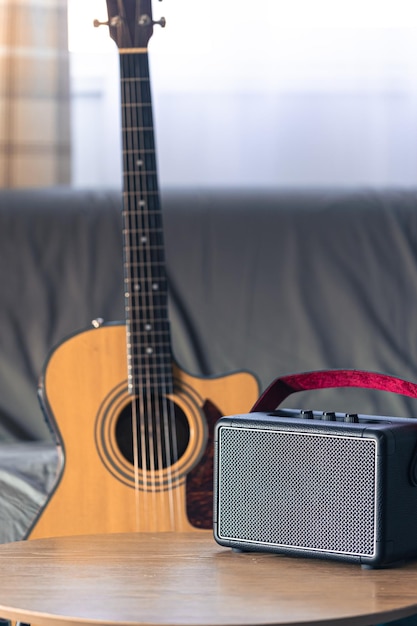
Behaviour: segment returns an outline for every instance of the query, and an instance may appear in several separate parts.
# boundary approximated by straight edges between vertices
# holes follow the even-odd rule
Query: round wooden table
[[[405,617],[417,612],[417,563],[410,563],[394,569],[364,570],[358,565],[257,553],[237,553],[216,544],[210,531],[198,531],[193,533],[125,534],[95,535],[33,540],[0,545],[0,617],[27,622],[41,626],[77,624],[183,626],[231,626],[301,624],[373,624]]]

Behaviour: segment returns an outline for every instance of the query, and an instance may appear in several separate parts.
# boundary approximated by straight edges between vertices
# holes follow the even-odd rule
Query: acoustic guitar
[[[44,412],[56,435],[62,460],[55,487],[48,501],[29,531],[28,538],[98,533],[140,531],[185,531],[212,527],[212,494],[213,428],[220,415],[249,411],[258,396],[258,382],[251,373],[243,371],[219,377],[205,378],[194,376],[180,369],[172,355],[168,310],[168,289],[164,253],[162,218],[158,186],[147,46],[153,31],[151,0],[107,0],[108,26],[120,52],[123,164],[123,225],[125,320],[121,323],[96,323],[90,328],[72,335],[53,350],[45,365],[38,391]]]

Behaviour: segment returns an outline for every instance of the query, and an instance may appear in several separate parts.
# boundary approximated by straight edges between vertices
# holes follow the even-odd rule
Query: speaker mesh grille
[[[219,432],[218,515],[218,533],[221,538],[311,550],[369,556],[374,554],[375,526],[375,500],[376,440],[340,436],[222,427]]]

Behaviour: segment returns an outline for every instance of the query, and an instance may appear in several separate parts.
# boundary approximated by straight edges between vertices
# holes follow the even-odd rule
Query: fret
[[[121,84],[129,84],[145,82],[149,82],[149,77],[134,77],[128,78],[122,77],[121,80]]]
[[[134,211],[125,217],[126,218],[123,230],[124,240],[126,244],[143,245],[150,242],[151,244],[160,243],[162,244],[163,240],[163,232],[158,214],[148,213],[139,216]]]
[[[155,306],[143,304],[130,306],[129,304],[126,304],[126,309],[128,313],[142,313],[146,318],[154,320],[156,319],[160,320],[165,319],[168,317],[166,313],[165,302],[162,306],[160,303],[159,307],[155,302]]]
[[[172,355],[169,342],[168,341],[163,349],[152,344],[143,344],[141,353],[139,353],[135,346],[128,342],[128,348],[130,355],[130,365],[135,368],[140,367],[148,367],[161,366],[164,364],[171,364],[172,360]]]
[[[155,332],[158,335],[169,335],[169,319],[164,316],[155,316],[149,315],[149,311],[143,311],[143,318],[132,319],[128,325],[128,330],[133,334],[138,333],[136,334],[150,335]]]
[[[129,372],[132,378],[142,379],[152,376],[159,376],[168,373],[172,373],[172,358],[171,354],[167,354],[164,359],[160,359],[151,363],[147,362],[145,358],[140,359],[140,358],[131,356]]]
[[[147,342],[149,337],[154,337],[159,339],[161,345],[170,345],[170,327],[169,320],[167,315],[152,315],[151,311],[142,310],[143,319],[139,319],[135,315],[127,324],[127,332],[133,337],[145,336]],[[136,345],[139,351],[142,345],[138,343]]]
[[[161,232],[155,231],[152,234],[148,233],[143,229],[133,229],[135,232],[126,233],[125,241],[129,244],[130,253],[142,254],[151,253],[155,259],[154,254],[159,253],[159,258],[162,259],[164,248],[160,241]]]
[[[153,203],[151,198],[151,202],[149,204],[145,203],[145,206],[140,206],[140,213],[138,210],[138,206],[141,201],[131,202],[123,209],[122,214],[123,218],[130,218],[134,216],[137,220],[141,219],[143,221],[147,217],[153,217],[156,222],[156,217],[160,218],[160,211],[155,209],[151,206]],[[157,229],[162,230],[162,226],[158,226]],[[158,220],[158,224],[162,224],[161,220]],[[127,228],[123,228],[123,232],[125,232]]]
[[[160,252],[159,257],[162,261],[163,255],[162,253],[164,249],[162,242],[162,232],[154,229],[152,233],[149,233],[143,226],[133,229],[135,232],[126,232],[125,240],[127,244],[130,244],[130,252],[141,254],[148,253],[155,253],[151,256],[156,259],[156,252]]]
[[[171,364],[172,360],[172,355],[169,341],[165,342],[163,348],[158,344],[157,346],[151,343],[144,343],[141,347],[141,351],[139,354],[137,347],[132,343],[128,341],[128,348],[130,355],[130,364],[134,367],[139,366],[147,367],[164,364]],[[141,340],[146,342],[146,339],[140,338]]]
[[[144,388],[156,386],[156,385],[166,387],[167,385],[169,389],[173,389],[172,378],[172,366],[167,364],[139,374],[133,373],[128,373],[129,382],[141,393]]]
[[[162,251],[163,247],[163,231],[158,228],[152,228],[152,232],[148,231],[144,225],[132,225],[131,230],[125,228],[123,231],[125,242],[133,247],[141,248],[143,245],[146,249],[150,249],[154,246],[158,246]]]
[[[160,219],[160,215],[154,211],[145,211],[140,213],[133,206],[131,211],[123,213],[123,233],[126,243],[130,242],[139,245],[150,242],[154,244],[163,242],[163,232],[162,223]]]
[[[154,260],[149,255],[148,259],[141,261],[135,259],[128,261],[124,262],[124,267],[128,270],[133,270],[134,273],[130,272],[130,278],[134,277],[137,278],[139,273],[139,277],[147,278],[152,281],[158,279],[160,280],[165,278],[163,275],[165,264]],[[150,263],[152,263],[152,272],[148,271],[150,270]],[[160,291],[160,283],[157,290]]]
[[[138,169],[134,169],[130,170],[126,170],[122,175],[126,177],[131,176],[146,176],[151,175],[155,176],[156,175],[156,171],[147,169],[147,170],[143,169],[137,170]]]
[[[141,395],[144,389],[154,392],[156,396],[160,395],[161,393],[172,394],[174,386],[172,380],[172,368],[168,367],[162,371],[150,374],[146,377],[134,376],[129,376],[129,385],[131,392],[136,395]]]
[[[151,390],[155,392],[156,396],[162,395],[162,393],[171,394],[173,393],[172,368],[168,366],[158,371],[150,372],[143,376],[133,374],[128,376],[129,384],[133,394],[140,396],[144,390]]]
[[[139,173],[147,170],[152,170],[156,174],[156,155],[154,149],[151,147],[132,146],[122,151],[123,162],[129,164],[135,168]]]
[[[133,350],[131,350],[130,369],[133,375],[139,376],[142,372],[150,373],[154,373],[172,366],[172,354],[167,352],[162,354],[157,354],[153,353],[149,354],[138,354]]]
[[[143,336],[143,333],[133,333],[129,331],[127,332],[129,341],[128,344],[131,350],[132,358],[138,357],[145,358],[148,360],[155,357],[162,358],[165,354],[166,358],[171,358],[171,345],[169,339],[169,333],[161,333],[162,338],[158,337],[159,340],[157,344],[151,341],[152,338],[147,336],[144,339],[144,343],[138,343],[133,340]]]
[[[140,260],[138,257],[137,251],[127,250],[125,254],[130,256],[124,260],[124,266],[127,275],[126,278],[129,279],[141,277],[145,280],[154,278],[157,279],[165,280],[165,266],[164,259],[161,258],[161,253],[154,254],[144,252],[141,256],[146,257]]]
[[[163,259],[160,259],[160,252],[158,255],[158,259],[155,259],[156,255],[148,254],[143,254],[144,259],[139,259],[137,253],[134,251],[130,251],[130,258],[124,259],[124,266],[126,273],[126,279],[125,283],[130,283],[132,279],[136,280],[141,279],[147,284],[151,284],[158,280],[158,286],[152,288],[156,291],[160,291],[164,288],[166,279],[165,272],[165,264]]]
[[[144,183],[144,180],[146,186],[148,190],[157,190],[157,183],[155,175],[147,175],[146,173],[140,174],[137,171],[133,174],[124,174],[125,184],[131,187],[135,187],[137,184],[140,188]]]
[[[144,132],[148,133],[153,136],[153,131],[152,127],[138,126],[133,126],[129,125],[125,127],[122,126],[122,131],[127,132],[125,133],[134,132]]]
[[[147,251],[150,252],[153,250],[161,250],[160,258],[163,259],[163,233],[161,229],[150,226],[151,232],[146,229],[146,224],[133,224],[133,220],[136,221],[136,218],[132,218],[132,228],[130,232],[126,227],[124,230],[124,240],[127,246],[130,246],[131,251],[139,250],[142,253]],[[152,221],[156,218],[150,216]]]
[[[172,356],[171,352],[163,353],[158,352],[150,347],[150,352],[148,353],[144,350],[142,354],[137,354],[134,350],[129,350],[130,354],[130,359],[129,364],[132,375],[140,376],[143,372],[150,373],[159,373],[163,370],[169,370],[172,365]]]
[[[144,319],[140,319],[132,320],[128,328],[132,334],[137,333],[148,334],[153,333],[156,335],[169,335],[170,324],[168,319],[155,318],[157,319]]]
[[[171,354],[169,337],[166,336],[166,333],[154,333],[151,335],[148,333],[130,333],[129,339],[132,340],[134,339],[140,341],[140,344],[144,346],[144,350],[147,345],[153,346],[156,342],[158,347],[157,350],[155,348],[155,353],[159,355],[161,350],[165,350],[171,359]]]
[[[122,156],[123,170],[123,175],[128,171],[134,171],[138,174],[149,173],[153,173],[155,177],[157,177],[156,168],[156,160],[153,154],[149,152],[145,155],[141,155],[141,148],[137,146],[130,147],[129,152],[124,151]]]
[[[153,250],[145,246],[145,244],[141,247],[134,247],[132,246],[126,249],[124,263],[125,270],[128,270],[132,268],[137,270],[142,268],[153,269],[152,273],[150,272],[142,274],[145,276],[147,275],[164,276],[165,272],[165,260],[162,253],[162,249],[155,246]]]
[[[164,249],[162,245],[162,240],[161,233],[148,234],[143,228],[135,230],[135,233],[128,233],[125,238],[126,248],[125,262],[137,259],[138,261],[141,259],[147,261],[152,258],[156,262],[164,263]],[[130,253],[128,258],[126,253]]]
[[[162,223],[157,201],[156,198],[148,198],[149,202],[147,202],[137,197],[131,197],[127,199],[122,215],[125,219],[134,217],[138,221],[145,222],[146,218],[152,217],[157,226],[154,228],[162,228]]]
[[[156,284],[151,280],[143,281],[138,290],[134,289],[126,295],[126,301],[125,306],[128,312],[137,312],[141,309],[149,314],[152,310],[155,317],[165,317],[159,313],[163,313],[165,311],[167,299],[167,289],[155,289]]]
[[[150,278],[140,283],[139,289],[133,289],[126,297],[127,300],[125,306],[127,313],[138,313],[141,309],[149,315],[150,311],[154,311],[154,317],[162,317],[161,313],[165,312],[167,297],[167,289],[165,289],[153,280]]]
[[[140,109],[141,108],[147,107],[151,108],[151,103],[143,103],[131,102],[125,103],[127,102],[123,103],[122,104],[122,108],[127,108],[132,107]]]
[[[142,374],[146,372],[146,374],[159,374],[164,371],[170,370],[172,366],[172,358],[171,354],[166,354],[164,357],[149,363],[145,357],[132,356],[131,361],[131,366],[132,376],[136,376],[138,377]],[[135,371],[132,371],[132,368],[135,368]],[[140,373],[138,372],[140,367]]]
[[[153,318],[161,319],[165,317],[167,290],[155,292],[152,287],[147,288],[143,287],[139,293],[130,293],[125,306],[126,311],[128,314],[141,313],[141,312],[146,313],[148,317],[152,315]]]
[[[144,252],[148,251],[152,253],[154,251],[160,251],[161,257],[164,250],[162,232],[160,229],[153,229],[151,233],[142,227],[133,227],[130,232],[125,228],[123,232],[125,241],[131,250]]]
[[[161,215],[159,207],[159,195],[157,191],[153,190],[141,190],[139,194],[137,191],[130,191],[126,190],[123,194],[126,201],[122,214],[126,214],[128,211],[133,212],[137,215],[153,213],[159,215]],[[140,212],[137,210],[140,209]]]
[[[158,211],[155,210],[155,212],[159,212],[159,193],[156,189],[149,190],[145,188],[139,191],[137,190],[130,190],[126,189],[123,193],[125,200],[131,204],[127,206],[132,207],[132,199],[136,201],[136,203],[140,205],[141,210],[145,210],[147,201],[149,201],[154,204],[158,206]],[[153,211],[153,206],[151,208]]]
[[[133,291],[129,295],[128,300],[125,304],[127,312],[139,312],[141,308],[149,314],[151,310],[154,311],[154,317],[163,317],[159,314],[159,308],[162,313],[165,309],[167,290],[155,291],[152,281],[149,281],[148,285],[141,285],[141,290],[137,292]]]
[[[137,307],[128,309],[128,313],[132,313],[131,317],[134,317],[136,315],[141,314],[151,323],[155,323],[158,321],[164,321],[168,319],[167,310],[161,310],[154,312],[152,308],[141,307]],[[144,332],[140,330],[136,327],[128,323],[128,332],[130,332],[134,338],[138,338],[141,335],[147,335],[151,336],[151,332]],[[164,331],[155,335],[160,338],[164,335]],[[169,331],[166,331],[165,335],[169,335]]]
[[[146,346],[153,346],[155,353],[166,352],[171,359],[171,346],[169,334],[168,332],[154,333],[135,332],[129,331],[128,335],[129,345],[136,354],[140,350],[144,351]]]
[[[142,153],[155,155],[156,154],[155,150],[149,149],[144,149],[144,148],[140,150],[141,155]],[[131,154],[129,153],[135,154],[139,154],[139,151],[137,150],[132,150],[128,149],[126,150],[122,150],[122,154]]]
[[[129,248],[125,253],[124,266],[126,270],[141,270],[142,268],[148,271],[139,274],[145,278],[148,276],[152,276],[165,278],[165,263],[160,250],[155,249],[154,251],[143,249],[138,254],[138,249]],[[129,278],[133,275],[130,273]],[[130,255],[127,258],[126,255]]]
[[[162,232],[158,231],[154,229],[152,233],[147,232],[145,227],[139,225],[139,227],[134,229],[135,232],[126,233],[124,239],[126,244],[129,248],[130,253],[129,258],[143,258],[147,259],[150,254],[152,259],[163,261],[164,257],[163,250],[164,252]]]
[[[157,233],[162,234],[163,230],[159,212],[150,209],[138,210],[137,202],[123,212],[123,219],[124,217],[123,231],[124,235],[128,230],[132,234],[136,235],[141,233],[141,231],[145,231],[144,235],[148,234],[152,236],[152,233]]]
[[[159,198],[159,191],[155,190],[151,190],[143,189],[141,193],[143,194],[144,198],[147,197]],[[133,192],[130,190],[126,189],[122,192],[124,197],[129,197],[134,193],[136,194],[137,192]]]
[[[144,258],[147,260],[149,256],[157,262],[159,258],[161,263],[164,259],[161,232],[147,233],[143,227],[136,230],[136,236],[132,236],[134,233],[127,233],[125,240],[127,245],[129,245],[129,251],[130,253],[129,258]]]

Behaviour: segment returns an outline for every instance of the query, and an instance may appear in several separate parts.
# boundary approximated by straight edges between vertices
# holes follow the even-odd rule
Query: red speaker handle
[[[417,384],[387,375],[358,370],[319,370],[317,371],[307,372],[284,376],[275,379],[261,395],[251,410],[251,412],[273,411],[283,400],[293,393],[299,391],[340,387],[350,387],[367,388],[386,391],[417,398]]]

